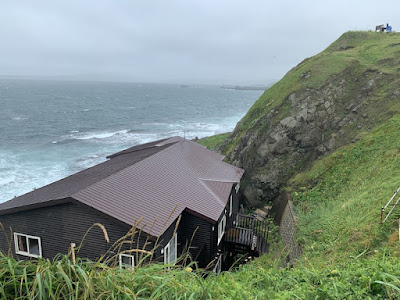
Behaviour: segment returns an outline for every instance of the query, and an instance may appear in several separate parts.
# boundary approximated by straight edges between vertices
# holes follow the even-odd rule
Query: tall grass
[[[306,263],[294,269],[280,267],[276,264],[267,266],[261,259],[244,266],[234,272],[225,272],[220,275],[211,274],[205,279],[202,271],[187,272],[187,268],[166,266],[159,264],[146,265],[139,268],[127,269],[114,268],[104,264],[85,261],[79,261],[75,264],[66,256],[61,256],[53,262],[43,259],[36,261],[19,261],[0,255],[0,299],[312,299],[344,299],[387,298],[396,299],[400,289],[400,261],[383,253],[371,259],[357,258],[345,263],[332,265],[326,268],[316,268],[310,263]]]

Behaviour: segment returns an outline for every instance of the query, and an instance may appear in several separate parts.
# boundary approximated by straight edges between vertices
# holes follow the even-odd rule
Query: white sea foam
[[[78,135],[72,136],[72,138],[80,140],[102,139],[106,139],[112,137],[116,135],[122,135],[128,133],[128,130],[122,130],[118,131],[114,131],[108,132],[110,131],[100,132],[95,132],[83,133]]]
[[[0,188],[4,188],[5,186],[14,182],[15,182],[16,177],[14,177],[16,176],[15,175],[11,175],[11,174],[6,177],[0,178]]]
[[[30,118],[23,116],[15,116],[17,117],[12,117],[12,120],[16,121],[27,120]]]

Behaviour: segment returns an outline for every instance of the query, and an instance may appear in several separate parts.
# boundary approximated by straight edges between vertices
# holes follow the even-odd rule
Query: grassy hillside
[[[297,210],[298,218],[299,238],[308,256],[317,258],[328,263],[341,260],[349,256],[366,251],[366,256],[375,249],[385,245],[389,242],[396,245],[395,249],[400,245],[397,225],[393,223],[394,229],[390,228],[394,216],[384,225],[380,225],[380,208],[384,206],[394,192],[400,185],[400,161],[399,157],[400,143],[397,136],[400,131],[400,114],[396,116],[363,137],[359,142],[346,146],[327,157],[321,159],[315,163],[311,170],[297,175],[291,180],[293,199]]]
[[[209,149],[216,149],[220,147],[226,140],[230,135],[232,133],[224,133],[220,134],[203,138],[196,141],[198,143],[202,145],[207,147]]]
[[[314,57],[306,59],[290,71],[278,82],[266,91],[256,102],[241,121],[232,139],[229,144],[225,145],[224,151],[229,152],[237,146],[240,141],[240,137],[250,129],[258,126],[261,119],[270,111],[274,108],[279,108],[282,118],[289,108],[282,105],[284,100],[288,98],[290,94],[296,91],[310,89],[317,90],[322,88],[330,78],[342,73],[348,73],[350,79],[359,77],[364,71],[381,72],[385,75],[398,75],[400,62],[400,35],[394,33],[388,34],[384,34],[372,32],[347,32],[325,50]],[[385,85],[382,89],[382,96],[392,88]],[[396,80],[396,86],[400,82]],[[350,72],[345,72],[346,68]]]

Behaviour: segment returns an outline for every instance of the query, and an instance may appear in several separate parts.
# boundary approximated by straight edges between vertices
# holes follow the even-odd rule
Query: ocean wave
[[[6,151],[4,151],[0,153],[0,166],[2,170],[0,173],[0,203],[8,200],[28,192],[35,188],[38,188],[69,175],[65,162],[61,161],[48,160],[43,160],[43,155],[33,152],[27,160],[26,154],[22,152],[18,154]],[[3,159],[2,156],[7,156],[7,160]]]
[[[21,116],[18,116],[10,118],[15,121],[17,121],[28,120],[29,118],[30,117]]]
[[[141,124],[143,126],[168,126],[172,123],[158,122],[146,122]]]
[[[13,175],[9,175],[9,176],[1,178],[0,179],[0,188],[2,188],[9,184],[14,183],[16,181],[16,177]]]
[[[105,161],[109,153],[100,153],[102,154],[89,155],[81,157],[75,160],[74,165],[70,168],[75,172],[77,172],[81,170],[86,169],[93,166]]]
[[[74,137],[75,139],[82,140],[101,139],[105,139],[118,135],[122,135],[128,133],[129,130],[118,130],[120,131],[116,131],[108,132],[109,131],[101,132],[95,132],[78,135]]]
[[[88,132],[70,131],[70,134],[65,136],[61,136],[59,140],[52,141],[52,144],[64,144],[82,142],[91,143],[95,143],[121,145],[127,145],[131,144],[135,145],[141,143],[149,142],[158,139],[162,134],[154,132],[149,132],[148,130],[141,128],[137,129],[133,129],[129,130],[127,129],[115,131],[106,131]]]

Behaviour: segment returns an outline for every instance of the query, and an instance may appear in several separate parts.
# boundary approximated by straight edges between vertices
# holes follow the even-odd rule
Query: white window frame
[[[135,267],[135,257],[136,256],[123,253],[120,253],[119,256],[119,266],[120,268],[129,267],[133,267],[131,268]],[[130,264],[123,264],[122,259],[122,257],[126,257],[131,258],[131,260],[132,264],[128,265]]]
[[[40,237],[28,235],[20,233],[14,232],[14,238],[15,250],[16,254],[22,255],[25,256],[37,258],[41,258],[42,256],[42,252],[41,239]],[[29,253],[30,243],[29,244],[29,239],[34,239],[38,240],[39,255],[35,254]],[[20,251],[18,238],[19,236],[23,238],[26,238],[27,251]]]
[[[217,245],[219,245],[220,242],[225,233],[226,221],[226,216],[224,213],[224,216],[223,216],[218,224],[218,241]]]
[[[231,216],[233,211],[232,207],[233,205],[233,197],[231,193],[230,198],[230,203],[229,216]]]
[[[176,261],[178,257],[177,254],[177,234],[175,234],[163,249],[164,259],[164,264],[175,264]],[[167,255],[169,254],[171,250],[174,251],[175,253],[175,260],[170,262],[169,257],[171,255]],[[172,249],[171,248],[171,245],[173,244],[176,246]]]

